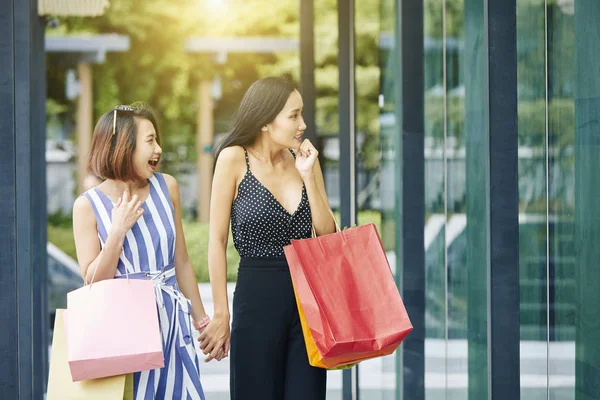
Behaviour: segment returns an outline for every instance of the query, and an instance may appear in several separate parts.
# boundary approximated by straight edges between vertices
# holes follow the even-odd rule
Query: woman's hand
[[[202,334],[210,322],[211,321],[210,317],[207,316],[209,315],[205,315],[204,317],[200,319],[200,322],[193,321],[193,326],[197,331],[199,335]],[[226,342],[224,346],[220,349],[215,358],[217,361],[221,361],[222,359],[227,357],[228,353],[228,343]]]
[[[216,358],[219,362],[222,358],[226,357],[229,350],[230,338],[230,334],[229,317],[215,316],[205,329],[201,333],[198,339],[200,343],[200,348],[205,355],[208,355],[204,362],[208,362]]]
[[[131,229],[138,219],[143,215],[145,209],[141,208],[142,202],[138,200],[138,196],[134,195],[130,200],[128,191],[124,191],[123,195],[118,200],[112,210],[112,219],[111,232],[125,236],[127,232]]]
[[[295,164],[296,168],[303,179],[309,178],[314,175],[313,168],[317,159],[319,153],[313,145],[307,138],[302,143],[296,155],[296,159]]]

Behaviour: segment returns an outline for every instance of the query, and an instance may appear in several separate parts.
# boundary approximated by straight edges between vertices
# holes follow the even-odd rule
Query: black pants
[[[320,400],[326,398],[326,370],[310,366],[304,341],[289,270],[285,259],[254,259],[242,258],[233,299],[233,303],[230,363],[231,367],[230,378],[231,400]]]

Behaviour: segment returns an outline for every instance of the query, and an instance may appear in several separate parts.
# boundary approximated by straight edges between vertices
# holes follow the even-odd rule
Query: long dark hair
[[[214,153],[216,161],[222,149],[233,146],[248,146],[254,143],[261,130],[262,127],[273,121],[285,105],[291,93],[296,89],[293,83],[286,79],[279,77],[265,77],[254,82],[247,90],[242,99],[239,107],[235,115],[232,129],[220,142],[216,147]]]

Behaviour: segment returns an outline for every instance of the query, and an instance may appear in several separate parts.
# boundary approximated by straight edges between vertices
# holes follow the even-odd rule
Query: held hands
[[[117,201],[112,210],[112,220],[111,231],[124,235],[129,231],[139,218],[143,215],[144,211],[141,207],[142,203],[136,194],[130,200],[128,191],[124,191],[123,195]]]
[[[200,348],[205,355],[208,355],[204,362],[209,362],[213,359],[220,361],[228,355],[230,344],[230,335],[229,318],[225,317],[215,316],[213,320],[203,327],[202,324],[198,326],[200,334],[198,340],[200,343]]]
[[[299,150],[297,152],[295,164],[296,168],[300,174],[303,179],[311,177],[313,173],[313,168],[317,159],[318,152],[309,139],[305,139],[302,143]]]

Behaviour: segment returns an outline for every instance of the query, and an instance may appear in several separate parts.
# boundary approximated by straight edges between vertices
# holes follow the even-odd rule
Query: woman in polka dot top
[[[313,224],[317,235],[333,233],[335,229],[315,148],[303,135],[306,128],[302,115],[303,104],[301,95],[290,82],[282,78],[268,77],[256,81],[248,90],[241,101],[232,130],[217,148],[210,211],[209,267],[215,309],[214,318],[200,337],[200,345],[208,360],[221,356],[218,351],[231,349],[230,387],[232,400],[313,400],[326,399],[326,371],[309,365],[289,271],[283,249],[293,239],[310,238]],[[226,251],[230,224],[235,246],[241,258],[233,301],[233,316],[231,334],[229,327],[229,313],[226,288]]]

